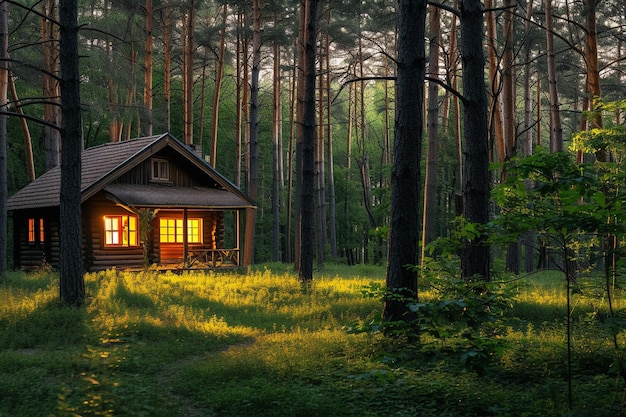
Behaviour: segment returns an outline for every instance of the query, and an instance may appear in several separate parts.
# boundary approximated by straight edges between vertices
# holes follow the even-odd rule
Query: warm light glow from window
[[[167,243],[176,243],[176,219],[171,219],[161,218],[160,221],[160,241]]]
[[[201,243],[201,219],[188,219],[187,224],[187,234],[188,242],[193,243]]]
[[[137,217],[132,215],[121,215],[117,216],[104,216],[105,246],[138,246],[138,236]]]
[[[42,219],[28,218],[28,243],[43,243],[45,235],[44,232],[44,220]]]
[[[165,218],[160,218],[160,242],[167,243],[183,243],[184,241],[183,219]],[[188,243],[202,243],[202,218],[187,219],[187,239]]]

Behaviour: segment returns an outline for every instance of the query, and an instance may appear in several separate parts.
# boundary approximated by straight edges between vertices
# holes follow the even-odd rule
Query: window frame
[[[41,244],[45,243],[45,223],[43,218],[33,217],[29,217],[27,220],[27,244],[34,245]]]
[[[179,217],[159,217],[159,242],[163,244],[179,244],[184,243],[183,225],[184,219]],[[198,244],[202,244],[204,240],[203,231],[203,218],[200,217],[187,218],[187,243]]]
[[[169,160],[162,158],[152,158],[150,161],[150,180],[157,182],[170,182],[170,164]],[[154,169],[156,165],[157,169]]]
[[[136,247],[140,246],[139,237],[139,225],[138,216],[131,214],[112,214],[103,216],[103,246],[107,248],[119,248]]]

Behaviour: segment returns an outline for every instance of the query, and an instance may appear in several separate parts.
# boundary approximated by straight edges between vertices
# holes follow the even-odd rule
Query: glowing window
[[[104,216],[105,244],[107,246],[138,246],[138,236],[137,217],[132,215],[121,215],[117,216]]]
[[[183,243],[184,241],[183,219],[165,218],[160,218],[160,242],[167,243]],[[202,219],[197,218],[187,219],[187,243],[202,243]]]
[[[45,238],[44,227],[44,220],[42,219],[28,218],[28,243],[43,243]]]

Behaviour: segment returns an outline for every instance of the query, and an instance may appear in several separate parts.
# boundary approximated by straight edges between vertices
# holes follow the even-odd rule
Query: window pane
[[[117,245],[122,246],[138,246],[138,224],[137,217],[133,215],[125,215],[123,216],[104,216],[105,241],[105,245],[113,246]],[[42,233],[43,235],[43,223],[42,226]]]
[[[180,218],[175,219],[171,218],[160,218],[160,241],[168,243],[184,243],[184,227],[183,229],[184,220]],[[188,219],[187,224],[187,241],[190,243],[202,243],[202,219]]]
[[[176,219],[176,242],[182,243],[184,241],[183,236],[183,220],[181,219]]]
[[[160,168],[159,172],[160,174],[159,178],[162,179],[166,180],[169,179],[169,174],[168,170],[169,166],[168,162],[164,161],[161,161],[160,164]]]
[[[201,219],[189,219],[188,222],[187,232],[188,234],[188,242],[193,243],[201,243],[202,239],[201,238]]]
[[[128,221],[128,241],[130,246],[137,246],[138,244],[137,216],[129,216]]]
[[[122,233],[121,231],[122,243],[124,245],[128,245],[128,217],[123,215],[122,220]]]
[[[45,241],[44,224],[44,219],[39,219],[39,242],[43,242]]]
[[[176,242],[176,226],[175,219],[162,218],[160,221],[160,241],[167,243],[172,243]]]
[[[169,180],[169,161],[160,159],[152,159],[151,162],[151,180],[165,181]]]
[[[29,218],[28,221],[28,242],[30,243],[34,243],[35,241],[35,219],[31,218]]]
[[[116,245],[120,244],[120,225],[121,221],[120,217],[116,216],[105,216],[104,221],[105,219],[105,244],[110,245]]]

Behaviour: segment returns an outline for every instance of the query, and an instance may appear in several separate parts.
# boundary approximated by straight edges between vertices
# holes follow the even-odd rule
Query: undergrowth
[[[366,328],[379,319],[382,306],[379,298],[362,296],[373,288],[383,288],[383,267],[329,268],[317,272],[312,286],[304,289],[289,268],[272,265],[255,267],[247,272],[166,273],[110,271],[86,275],[87,301],[84,309],[69,309],[58,302],[58,276],[48,271],[30,274],[11,273],[0,284],[0,409],[0,416],[382,416],[604,416],[622,416],[623,385],[609,370],[614,354],[602,324],[596,318],[606,308],[591,294],[593,282],[581,280],[574,313],[574,407],[568,409],[565,394],[565,347],[563,293],[558,277],[546,272],[507,283],[506,309],[494,310],[497,327],[474,327],[468,322],[440,323],[439,334],[423,332],[419,344],[375,332],[349,332],[356,327]],[[462,359],[473,347],[470,337],[497,341],[498,350],[477,368]],[[436,300],[436,293],[425,288],[420,304]],[[468,305],[448,303],[456,308],[452,317]],[[425,305],[414,306],[425,312]]]

